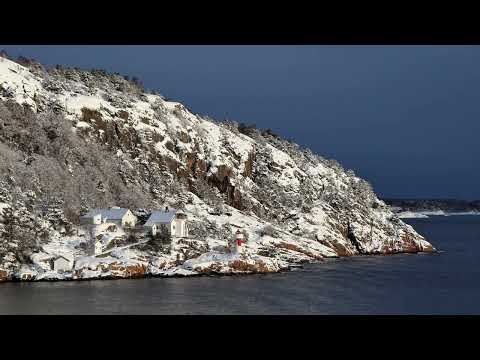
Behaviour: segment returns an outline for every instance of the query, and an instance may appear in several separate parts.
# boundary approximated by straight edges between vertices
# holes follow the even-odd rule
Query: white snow
[[[0,57],[0,85],[7,90],[13,91],[15,101],[21,104],[27,104],[36,110],[37,106],[33,98],[34,96],[43,92],[40,79],[35,76],[26,68],[10,60]],[[3,98],[1,94],[0,98]]]
[[[89,123],[82,121],[78,121],[76,125],[77,128],[91,128],[91,125]]]
[[[467,211],[453,212],[441,210],[430,211],[424,210],[419,211],[404,211],[396,212],[396,215],[400,218],[428,218],[431,216],[449,216],[480,215],[480,211]]]
[[[480,215],[480,212],[478,211],[467,211],[465,212],[450,212],[446,213],[446,216],[454,216],[459,215],[457,216],[466,215]]]
[[[9,207],[10,207],[10,205],[6,203],[0,203],[0,216],[4,215],[3,214],[3,210]]]
[[[403,212],[397,213],[397,216],[400,218],[428,218],[429,216],[425,214],[416,212],[407,211]]]
[[[219,266],[222,272],[229,272],[229,262],[240,260],[252,265],[262,262],[270,269],[283,269],[291,262],[311,260],[312,256],[316,258],[336,256],[336,252],[323,244],[333,240],[344,246],[349,244],[342,231],[346,219],[336,217],[336,210],[318,197],[310,212],[303,213],[297,208],[292,210],[290,214],[281,214],[286,218],[290,216],[291,228],[275,227],[279,237],[261,236],[260,230],[268,223],[251,213],[245,213],[231,207],[225,206],[230,215],[212,215],[210,207],[193,194],[189,193],[194,201],[185,207],[189,221],[215,221],[217,226],[230,225],[230,229],[242,228],[250,235],[241,255],[224,252],[226,240],[207,237],[204,241],[211,250],[178,266],[175,259],[181,245],[174,240],[172,253],[149,257],[136,248],[140,243],[108,251],[108,256],[99,258],[88,256],[78,247],[86,240],[84,231],[70,237],[55,233],[42,252],[33,256],[35,269],[23,269],[26,276],[37,272],[36,279],[67,278],[73,274],[52,274],[45,264],[49,257],[61,254],[76,258],[75,269],[81,278],[103,277],[111,275],[107,267],[114,262],[118,264],[148,266],[148,273],[166,276],[185,276],[199,274],[193,268],[201,270],[214,264]],[[256,186],[251,179],[242,177],[249,156],[259,144],[248,136],[231,132],[225,127],[191,113],[180,103],[162,100],[160,96],[148,94],[139,97],[116,93],[113,89],[111,94],[98,89],[89,89],[80,82],[68,83],[76,92],[61,90],[59,95],[42,88],[42,80],[23,67],[11,61],[0,58],[0,86],[13,93],[16,102],[28,104],[38,111],[34,96],[41,95],[56,102],[65,109],[67,118],[73,121],[77,129],[93,129],[92,125],[81,120],[82,108],[99,111],[103,120],[121,122],[122,127],[134,129],[143,143],[155,149],[161,156],[185,163],[186,154],[193,154],[209,163],[209,175],[214,175],[222,165],[232,170],[231,183],[235,186],[239,184],[248,191]],[[298,193],[301,179],[309,178],[318,190],[324,185],[334,186],[340,193],[360,178],[348,178],[345,173],[326,164],[298,164],[287,152],[267,143],[272,155],[271,167],[277,169],[271,179],[292,193]],[[383,208],[378,210],[369,210],[368,214],[352,211],[352,226],[361,238],[369,238],[364,243],[365,248],[370,251],[379,249],[391,240],[382,227],[389,228],[392,212]],[[115,238],[125,236],[124,230],[107,231],[111,223],[96,226],[93,236],[101,236],[106,245]],[[404,213],[398,217],[426,217],[430,215],[447,215],[443,213]],[[272,249],[277,252],[272,259],[258,255],[259,250]],[[123,106],[116,107],[104,98],[117,96],[121,97]],[[156,113],[152,104],[160,104],[166,111],[162,114]],[[128,112],[128,119],[122,119],[117,115],[120,110]],[[171,151],[165,146],[169,142],[175,144],[177,151]],[[182,142],[178,136],[182,133],[188,135],[189,139]],[[132,168],[132,163],[125,159],[121,159],[127,167]],[[0,215],[8,204],[0,203]],[[115,155],[122,158],[125,154],[119,149]],[[258,200],[252,197],[252,203],[258,204]],[[406,224],[404,229],[415,230]],[[372,221],[376,226],[367,225]]]

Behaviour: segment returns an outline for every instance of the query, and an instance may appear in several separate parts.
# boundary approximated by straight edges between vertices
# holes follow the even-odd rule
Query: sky
[[[480,199],[480,168],[478,164],[480,152],[480,46],[209,46],[6,46],[0,46],[12,56],[21,55],[34,58],[47,65],[60,64],[88,69],[99,68],[139,78],[148,89],[156,90],[166,97],[183,103],[196,114],[207,115],[219,120],[228,119],[268,128],[327,158],[333,158],[370,182],[380,197],[406,198],[437,198]]]

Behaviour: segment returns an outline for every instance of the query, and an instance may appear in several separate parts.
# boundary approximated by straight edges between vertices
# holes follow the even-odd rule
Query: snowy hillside
[[[46,71],[38,62],[23,60],[24,66],[0,56],[0,221],[1,239],[0,246],[0,278],[41,279],[75,279],[156,275],[173,276],[220,273],[277,272],[302,262],[317,261],[327,257],[404,252],[433,251],[432,246],[393,213],[385,203],[377,198],[368,184],[332,160],[328,160],[266,131],[261,131],[233,123],[219,123],[193,113],[179,103],[165,100],[161,95],[146,94],[137,83],[100,71],[57,68]],[[189,239],[173,239],[169,246],[160,248],[148,245],[113,250],[108,256],[97,258],[87,255],[87,235],[77,218],[91,207],[126,206],[140,216],[167,205],[185,210],[192,230]],[[49,270],[44,260],[58,252],[76,258],[72,271],[63,273]],[[225,251],[226,242],[239,227],[249,236],[242,255],[233,255]],[[122,232],[107,236],[125,238]],[[41,220],[37,215],[39,208],[43,209]],[[103,236],[100,230],[94,236]]]

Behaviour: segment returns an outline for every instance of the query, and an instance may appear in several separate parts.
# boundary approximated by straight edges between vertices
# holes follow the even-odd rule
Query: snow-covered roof
[[[68,262],[72,262],[73,260],[71,257],[70,259],[65,256],[61,255],[57,255],[54,257],[54,261],[56,261],[60,259],[63,259],[67,261]]]
[[[177,213],[177,210],[173,209],[168,210],[170,211],[153,211],[144,226],[152,226],[155,224],[162,224],[171,223]]]
[[[93,209],[88,212],[84,215],[83,214],[82,218],[91,218],[99,214],[101,214],[102,218],[105,218],[113,220],[121,220],[129,210],[130,209],[122,208],[98,209],[98,208],[97,209]]]
[[[61,258],[69,262],[73,262],[74,258],[72,254],[67,254],[61,253],[63,254],[55,253],[36,253],[35,256],[36,261],[41,261],[46,262],[52,260],[56,261],[57,260]]]

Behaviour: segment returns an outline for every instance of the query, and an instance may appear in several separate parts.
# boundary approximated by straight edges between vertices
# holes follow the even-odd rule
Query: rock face
[[[71,279],[141,277],[146,275],[185,276],[212,273],[216,274],[270,272],[285,270],[292,264],[321,260],[326,257],[434,251],[433,247],[410,226],[401,221],[384,202],[378,199],[369,184],[333,160],[326,159],[272,133],[232,122],[220,123],[193,113],[180,103],[167,100],[158,95],[144,93],[139,85],[101,71],[84,71],[62,68],[47,70],[34,61],[16,63],[0,56],[0,141],[5,144],[0,157],[9,155],[8,161],[0,162],[0,179],[4,192],[0,191],[0,204],[21,208],[24,223],[37,221],[31,203],[45,203],[43,196],[56,199],[55,208],[49,204],[47,221],[43,223],[41,251],[51,254],[59,250],[82,259],[69,274],[56,274],[39,263],[22,270],[15,276],[21,279]],[[80,211],[97,206],[113,206],[121,204],[134,210],[162,208],[166,205],[183,208],[188,216],[191,239],[175,239],[169,246],[137,248],[104,258],[87,257],[85,230],[75,224]],[[239,227],[249,236],[242,256],[232,258],[225,250],[226,242]],[[55,178],[70,186],[51,186],[52,176],[41,172],[55,167]],[[12,266],[21,267],[21,258],[12,252]],[[52,126],[47,119],[53,112],[57,116]],[[128,235],[118,230],[118,240],[125,239]],[[8,232],[8,227],[0,222],[0,231]],[[0,269],[0,281],[9,277]],[[14,200],[10,193],[16,189],[19,194]],[[4,163],[15,164],[13,168],[2,167]],[[61,134],[58,129],[68,129]]]
[[[226,275],[241,274],[264,273],[270,273],[288,269],[288,263],[257,255],[253,255],[209,252],[194,259],[186,261],[183,266],[187,269],[200,274],[219,274]]]
[[[10,278],[8,272],[4,270],[0,269],[0,282],[8,281]]]
[[[108,259],[99,262],[98,259],[89,259],[92,263],[86,263],[80,266],[78,266],[74,269],[72,279],[96,279],[107,278],[111,279],[120,278],[139,278],[147,276],[147,265],[140,263],[125,263],[121,261]]]

